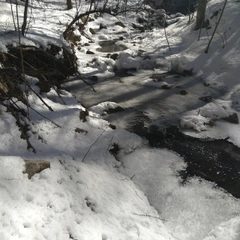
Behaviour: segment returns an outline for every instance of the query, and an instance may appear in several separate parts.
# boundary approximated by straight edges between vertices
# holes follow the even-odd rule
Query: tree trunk
[[[197,13],[197,17],[196,21],[195,30],[197,30],[203,27],[204,27],[205,15],[206,8],[207,2],[207,0],[199,0],[198,4]]]
[[[214,30],[211,38],[205,51],[205,53],[208,53],[209,48],[214,36],[216,31],[221,19],[227,3],[227,0],[225,0],[224,5],[219,18]]]
[[[67,8],[68,10],[73,8],[72,4],[72,0],[67,0]]]
[[[24,17],[22,27],[22,32],[21,30],[22,35],[24,35],[26,31],[27,21],[27,17],[29,2],[29,0],[26,0],[25,3],[24,13]]]

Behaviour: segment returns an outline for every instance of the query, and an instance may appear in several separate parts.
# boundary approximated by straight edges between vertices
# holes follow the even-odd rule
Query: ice
[[[195,177],[183,184],[177,171],[185,169],[185,165],[182,159],[175,154],[166,150],[150,149],[141,149],[121,158],[123,165],[121,172],[125,174],[134,181],[147,196],[151,205],[155,207],[168,230],[172,233],[175,238],[181,240],[197,240],[204,239],[212,229],[221,229],[221,224],[228,221],[233,221],[233,226],[230,231],[232,238],[237,240],[236,236],[239,234],[236,226],[239,226],[240,222],[239,216],[240,212],[240,205],[239,201],[219,189],[212,183],[204,181],[199,178]],[[223,230],[229,224],[223,224]],[[217,236],[223,236],[219,232]],[[217,230],[212,231],[216,234]],[[220,238],[215,237],[214,240]]]

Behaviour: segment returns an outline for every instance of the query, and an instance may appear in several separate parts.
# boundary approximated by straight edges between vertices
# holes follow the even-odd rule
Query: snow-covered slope
[[[185,185],[181,185],[177,171],[186,168],[183,160],[174,153],[165,150],[149,149],[144,139],[120,129],[114,130],[109,127],[109,123],[102,119],[98,107],[92,108],[85,123],[79,117],[80,112],[86,109],[74,99],[70,93],[61,91],[61,100],[55,91],[51,91],[42,95],[43,100],[55,110],[51,113],[35,94],[29,92],[28,100],[31,106],[48,118],[44,118],[30,109],[30,120],[24,119],[29,125],[29,139],[36,152],[27,149],[27,143],[22,138],[14,117],[1,104],[0,113],[0,227],[0,239],[5,240],[25,239],[52,240],[68,239],[101,240],[146,239],[153,240],[238,240],[240,236],[240,201],[217,188],[213,184],[195,177]],[[142,38],[134,39],[135,43],[131,45],[132,31],[131,25],[135,15],[120,17],[127,27],[122,34],[129,49],[123,52],[118,64],[124,66],[131,64],[140,69],[146,67],[147,69],[161,65],[162,56],[170,62],[180,64],[182,68],[188,69],[193,68],[197,77],[212,87],[223,91],[223,97],[214,103],[220,105],[218,109],[239,111],[239,51],[240,47],[239,36],[239,1],[229,1],[219,28],[208,54],[204,53],[209,38],[206,31],[202,30],[201,40],[197,41],[198,32],[194,31],[194,20],[188,25],[188,17],[180,17],[179,21],[166,28],[172,51],[170,52],[166,42],[164,30],[157,28],[142,34]],[[21,40],[23,44],[47,47],[48,42],[58,45],[68,45],[61,35],[66,23],[70,21],[76,10],[65,11],[65,1],[52,1],[48,3],[36,1],[34,4],[32,21],[26,37]],[[122,27],[113,25],[93,36],[89,47],[87,38],[81,37],[82,48],[77,51],[79,70],[86,76],[96,70],[100,80],[114,75],[115,63],[96,51],[94,56],[85,54],[88,49],[94,51],[99,47],[98,41],[111,40],[112,31],[123,31]],[[0,51],[5,52],[7,44],[18,44],[18,35],[7,31],[12,28],[10,3],[0,1]],[[231,141],[239,145],[239,125],[218,122],[214,128],[208,128],[196,134],[203,137],[223,137],[230,136]],[[45,170],[29,179],[26,174],[22,174],[25,159],[46,160],[51,163],[51,168]],[[98,29],[100,21],[106,25],[118,20],[107,15],[89,23],[90,27]],[[194,110],[183,115],[183,120],[187,118],[190,127],[194,118],[200,130],[202,116],[193,118],[200,109]],[[207,10],[208,17],[217,9],[222,7],[223,1],[211,0]],[[145,62],[136,56],[140,49],[144,49],[153,61]],[[115,145],[119,146],[120,152],[116,159],[109,151]],[[37,80],[29,78],[29,82],[39,91],[35,84]],[[210,36],[216,20],[214,18],[211,22],[212,29],[207,31]],[[208,105],[199,112],[208,112]],[[222,49],[222,36],[226,46]],[[20,4],[19,8],[20,16],[23,8]],[[196,132],[188,131],[195,136]],[[25,108],[22,104],[18,103],[20,107]],[[219,115],[221,110],[215,110]],[[96,62],[91,62],[94,57]]]

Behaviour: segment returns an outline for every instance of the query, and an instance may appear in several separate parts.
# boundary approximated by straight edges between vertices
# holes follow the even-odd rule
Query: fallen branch
[[[163,221],[164,221],[166,220],[162,219],[159,217],[146,214],[140,214],[134,213],[134,215],[145,217],[153,218]]]
[[[36,110],[30,106],[29,107],[29,108],[38,114],[52,123],[59,128],[60,128],[62,127],[47,117],[40,113]]]
[[[81,77],[80,80],[82,80],[84,83],[92,88],[94,92],[97,92],[92,85],[93,84],[91,84],[83,79]],[[81,75],[78,70],[77,72],[76,70],[76,75],[80,77]]]
[[[226,3],[227,5],[227,0],[225,0],[224,5],[221,12],[220,16],[214,30],[210,40],[207,47],[205,51],[205,53],[208,53],[208,51],[214,36],[218,26],[221,20],[223,13],[225,9]]]
[[[100,138],[106,130],[108,128],[105,128],[102,132],[90,147],[89,147],[82,160],[83,163],[86,157],[90,151],[91,149],[96,143]]]
[[[167,34],[166,27],[166,17],[165,19],[164,26],[164,30],[165,36],[168,46],[170,52],[171,52],[171,48],[170,45]]]
[[[62,101],[65,106],[66,104],[66,103],[63,99],[59,92],[59,91],[56,86],[53,86],[53,88],[59,97]]]
[[[29,83],[26,83],[27,85],[31,90],[41,101],[50,111],[54,111],[53,110],[42,98],[30,85]]]

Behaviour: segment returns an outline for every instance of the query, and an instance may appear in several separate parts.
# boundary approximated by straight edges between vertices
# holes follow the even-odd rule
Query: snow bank
[[[183,170],[186,166],[182,158],[173,153],[166,150],[152,149],[142,148],[120,158],[123,163],[121,171],[133,180],[146,194],[151,205],[155,206],[161,217],[164,221],[164,224],[175,239],[182,240],[213,240],[226,239],[227,233],[229,233],[229,239],[233,240],[237,240],[239,236],[239,231],[240,218],[238,217],[240,213],[240,202],[217,188],[213,183],[201,180],[200,178],[192,178],[185,183],[182,183],[178,171]]]
[[[137,57],[133,57],[130,53],[126,52],[121,52],[119,55],[117,60],[116,61],[116,66],[118,70],[127,69],[134,69],[138,70],[140,66],[139,60],[141,59]]]
[[[97,165],[76,162],[70,159],[56,158],[51,160],[51,169],[47,169],[28,180],[26,176],[21,174],[22,168],[22,159],[14,157],[4,160],[1,156],[1,206],[0,211],[2,228],[0,232],[1,239],[5,240],[14,239],[50,239],[48,240],[70,239],[157,239],[167,240],[172,239],[166,230],[161,220],[147,217],[139,217],[138,214],[143,214],[147,213],[157,217],[156,211],[150,207],[146,198],[139,190],[137,190],[131,181],[119,174],[108,171]],[[9,174],[8,168],[13,171]]]

